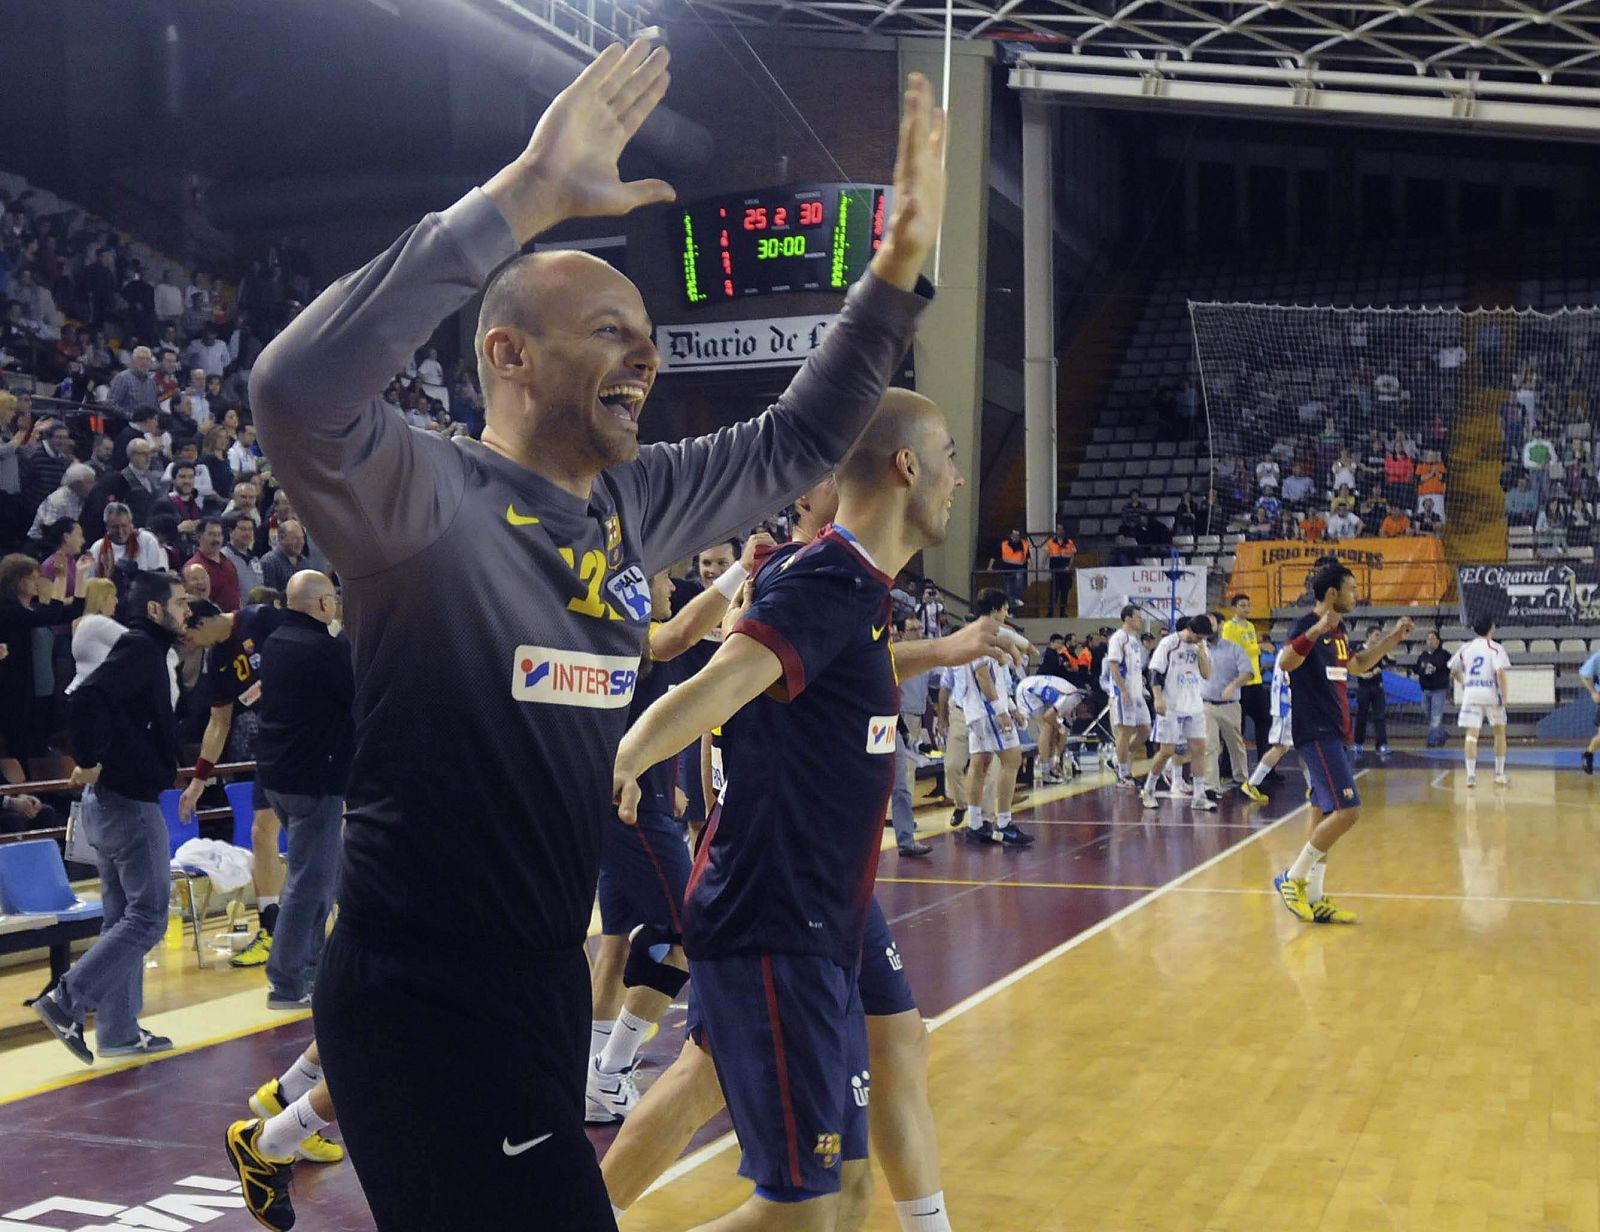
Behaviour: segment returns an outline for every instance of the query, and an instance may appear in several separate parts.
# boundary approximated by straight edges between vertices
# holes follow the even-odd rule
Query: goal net
[[[1238,586],[1278,608],[1298,603],[1311,564],[1333,552],[1354,568],[1365,599],[1375,605],[1444,605],[1459,563],[1558,558],[1592,559],[1596,512],[1595,403],[1600,394],[1600,309],[1570,309],[1551,314],[1525,310],[1305,307],[1191,301],[1190,315],[1212,450],[1211,497],[1204,512],[1210,533],[1244,536],[1237,548]]]

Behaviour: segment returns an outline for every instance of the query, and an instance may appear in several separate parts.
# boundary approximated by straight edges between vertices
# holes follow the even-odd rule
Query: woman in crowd
[[[86,581],[83,592],[83,613],[72,625],[71,650],[75,674],[63,693],[69,695],[103,662],[113,645],[126,629],[116,618],[117,594],[115,584],[111,579],[96,577]]]
[[[216,424],[207,431],[204,438],[204,448],[200,461],[211,477],[211,486],[215,495],[224,502],[231,498],[235,477],[228,453],[232,440],[229,430],[224,424]]]

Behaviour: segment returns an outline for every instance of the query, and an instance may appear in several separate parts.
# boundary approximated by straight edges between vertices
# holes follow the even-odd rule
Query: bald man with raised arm
[[[882,246],[819,350],[765,415],[695,441],[639,447],[639,419],[660,364],[639,290],[605,263],[572,251],[516,256],[526,242],[571,217],[620,215],[673,196],[661,181],[622,182],[616,160],[667,88],[667,53],[643,43],[605,50],[545,111],[524,154],[456,204],[421,221],[372,262],[329,287],[260,356],[250,390],[263,445],[345,585],[345,617],[355,653],[357,745],[352,768],[338,919],[318,974],[315,1011],[324,1067],[378,1229],[521,1226],[534,1207],[544,1228],[605,1232],[614,1222],[583,1120],[590,981],[583,951],[610,791],[607,759],[622,735],[650,613],[648,577],[705,542],[742,530],[810,485],[844,455],[871,415],[932,291],[917,274],[931,252],[943,211],[943,120],[920,76],[905,97],[892,214]],[[476,352],[488,409],[482,443],[413,430],[375,395],[446,316],[483,291]],[[420,1105],[437,1113],[427,1135],[405,1129]]]

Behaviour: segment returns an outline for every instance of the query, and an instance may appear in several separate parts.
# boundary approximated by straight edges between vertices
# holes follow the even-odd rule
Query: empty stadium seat
[[[1557,644],[1553,639],[1543,638],[1528,642],[1527,653],[1532,656],[1551,656],[1557,654]]]
[[[101,915],[102,909],[98,902],[87,902],[77,897],[68,881],[60,849],[53,840],[39,839],[0,846],[0,909],[9,914],[50,915],[62,923],[90,919]]]

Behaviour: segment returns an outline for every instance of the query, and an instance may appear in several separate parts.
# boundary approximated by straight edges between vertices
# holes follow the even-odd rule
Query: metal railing
[[[27,795],[44,797],[69,795],[76,799],[80,797],[82,789],[67,779],[55,779],[0,784],[0,798]],[[42,839],[65,840],[65,827],[55,826],[0,835],[0,844]],[[254,761],[221,764],[214,768],[214,777],[221,779],[253,775],[257,769]],[[230,808],[216,807],[197,811],[197,820],[225,820],[233,815]],[[175,776],[174,787],[192,781],[193,769],[182,769]]]

